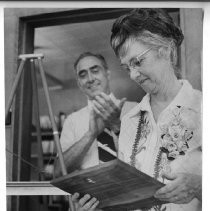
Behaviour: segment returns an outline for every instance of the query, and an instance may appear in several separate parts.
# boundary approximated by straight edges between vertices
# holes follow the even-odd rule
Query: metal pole
[[[32,84],[34,100],[34,111],[36,126],[37,139],[38,149],[38,164],[40,169],[43,169],[44,166],[43,161],[44,160],[43,156],[42,141],[41,134],[41,130],[39,116],[39,111],[38,94],[37,82],[36,78],[35,67],[34,59],[30,59],[31,65],[31,70]],[[48,211],[47,201],[47,197],[46,196],[42,196],[43,202],[43,210]],[[41,181],[44,181],[44,176],[42,173],[40,176]]]
[[[21,62],[18,69],[16,77],[13,84],[9,98],[8,103],[5,110],[5,119],[6,121],[13,99],[19,82],[23,69],[24,65],[27,59],[31,59],[32,75],[33,76],[35,81],[31,83],[33,83],[33,89],[35,92],[35,96],[36,106],[35,111],[37,115],[34,116],[39,116],[38,105],[38,98],[37,87],[35,71],[34,63],[34,59],[38,59],[38,63],[41,77],[46,98],[48,107],[53,130],[53,134],[58,154],[62,172],[63,175],[66,175],[67,173],[62,152],[60,143],[59,139],[59,135],[53,114],[49,95],[49,92],[45,75],[42,63],[43,54],[23,54],[19,56],[19,59],[21,59]],[[37,126],[37,133],[39,145],[42,144],[41,141],[41,133],[39,119],[37,120],[36,118]],[[71,211],[75,211],[74,205],[71,199],[71,196],[69,196],[69,201],[70,209]],[[43,158],[42,153],[38,155]],[[39,146],[40,149],[42,149],[42,146]],[[42,166],[43,164],[40,163]]]
[[[51,105],[50,97],[49,96],[49,92],[45,75],[42,64],[41,59],[42,58],[38,58],[38,62],[40,70],[41,77],[43,85],[45,95],[47,103],[47,104],[49,111],[49,115],[51,120],[53,132],[54,138],[56,143],[55,143],[57,148],[59,159],[60,157],[60,161],[62,173],[64,175],[68,174],[64,163],[64,159],[63,156],[59,139],[59,135],[57,127],[55,121]]]
[[[40,169],[43,169],[43,153],[42,144],[41,131],[39,115],[39,109],[38,96],[38,92],[36,76],[35,69],[34,59],[32,59],[30,60],[31,64],[31,73],[32,79],[33,95],[34,99],[33,97],[34,113],[34,114],[36,126],[37,139],[38,149],[38,161]],[[44,180],[44,178],[42,174],[41,175],[41,180]]]
[[[17,88],[17,86],[19,82],[23,68],[24,65],[26,60],[27,59],[23,58],[22,57],[21,62],[18,69],[17,74],[12,87],[11,92],[9,96],[8,103],[6,107],[5,114],[5,121],[7,118],[7,116],[9,112],[11,106],[15,93],[15,92]]]
[[[49,95],[49,92],[45,75],[42,63],[41,57],[38,57],[38,63],[40,71],[40,73],[43,85],[45,96],[46,98],[49,111],[49,113],[52,125],[53,132],[55,144],[56,144],[58,154],[61,167],[62,173],[64,175],[68,174],[67,173],[67,171],[65,165],[63,156],[59,139],[59,135],[53,114],[52,110],[51,103]],[[69,202],[71,210],[72,211],[74,211],[74,206],[72,201],[71,198],[69,198]]]

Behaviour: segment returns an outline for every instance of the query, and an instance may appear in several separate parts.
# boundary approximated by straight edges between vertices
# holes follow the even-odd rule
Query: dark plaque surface
[[[72,194],[76,192],[80,193],[81,195],[88,194],[97,198],[100,202],[100,208],[103,208],[105,210],[126,210],[140,208],[146,208],[155,205],[163,203],[153,197],[156,190],[164,186],[165,185],[151,177],[139,171],[133,167],[119,160],[115,160],[106,163],[83,170],[66,175],[58,178],[51,181],[51,184],[63,190]]]

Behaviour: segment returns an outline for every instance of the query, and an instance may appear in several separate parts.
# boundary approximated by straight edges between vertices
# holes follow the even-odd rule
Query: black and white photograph
[[[204,68],[204,39],[206,23],[206,12],[204,4],[187,5],[183,7],[179,4],[167,5],[155,3],[146,5],[141,3],[131,4],[105,4],[101,7],[99,1],[89,5],[75,4],[70,6],[56,7],[50,2],[43,7],[38,3],[34,6],[20,7],[4,6],[3,10],[4,58],[4,98],[5,117],[4,132],[6,173],[6,211],[200,211],[204,210],[202,201],[203,163],[203,119],[204,113],[203,104]]]

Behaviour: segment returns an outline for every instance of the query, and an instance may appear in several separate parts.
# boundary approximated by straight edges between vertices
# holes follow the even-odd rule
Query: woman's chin
[[[147,86],[140,84],[142,85],[138,85],[147,93],[152,94],[153,93],[153,89],[151,87]]]
[[[144,82],[138,81],[135,82],[139,85],[137,86],[139,86],[145,91],[146,86],[145,86]]]

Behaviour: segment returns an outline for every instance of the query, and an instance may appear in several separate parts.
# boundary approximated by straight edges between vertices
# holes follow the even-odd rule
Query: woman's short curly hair
[[[120,52],[122,47],[126,41],[130,38],[135,38],[142,37],[140,36],[146,32],[148,37],[148,34],[152,35],[156,35],[156,39],[158,36],[160,41],[165,39],[168,42],[173,43],[173,46],[177,47],[181,44],[184,37],[179,27],[174,24],[173,20],[164,9],[148,8],[142,8],[140,9],[135,9],[124,15],[118,18],[114,23],[112,28],[111,41],[111,45],[114,50],[116,55],[119,57]],[[149,44],[151,43],[146,43]]]

